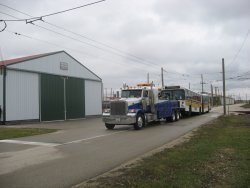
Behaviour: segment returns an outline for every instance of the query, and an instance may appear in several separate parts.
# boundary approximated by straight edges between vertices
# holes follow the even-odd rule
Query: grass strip
[[[240,107],[246,108],[250,108],[250,103],[246,104],[245,104]]]
[[[110,178],[106,177],[100,178],[95,182],[94,187],[109,187],[113,188],[117,187],[142,188],[150,188],[155,187],[159,188],[174,187],[245,187],[249,187],[250,183],[250,115],[232,115],[230,116],[220,117],[220,118],[200,128],[189,141],[173,148],[164,150],[164,151],[144,159],[139,165],[133,167],[120,170],[115,177]]]
[[[53,129],[35,128],[9,128],[1,127],[0,130],[0,140],[7,139],[22,137],[38,135],[43,134],[51,133],[56,131],[58,130]]]

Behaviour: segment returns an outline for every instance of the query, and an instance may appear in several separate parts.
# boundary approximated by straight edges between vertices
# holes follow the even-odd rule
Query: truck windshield
[[[184,90],[174,90],[173,93],[173,99],[176,100],[185,100],[185,94]]]
[[[121,96],[123,98],[140,98],[142,95],[142,90],[123,90]]]
[[[163,90],[160,95],[159,97],[160,99],[169,100],[185,100],[185,94],[184,90]]]

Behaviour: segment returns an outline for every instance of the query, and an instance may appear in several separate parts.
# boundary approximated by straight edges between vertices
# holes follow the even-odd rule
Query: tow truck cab
[[[154,119],[155,113],[154,115],[155,109],[155,104],[158,100],[158,90],[151,87],[142,87],[127,88],[122,90],[121,95],[121,99],[117,101],[110,101],[110,108],[104,109],[103,114],[103,120],[105,124],[108,129],[113,129],[115,125],[122,125],[126,124],[133,125],[135,129],[139,129],[145,125],[145,123]]]

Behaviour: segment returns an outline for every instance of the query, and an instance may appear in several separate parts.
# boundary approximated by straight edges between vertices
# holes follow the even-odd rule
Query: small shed
[[[42,54],[2,61],[0,63],[0,105],[1,109],[0,122],[3,123],[11,121],[47,121],[64,120],[84,118],[88,116],[99,115],[102,113],[102,79],[82,64],[64,51],[60,51],[50,53]]]

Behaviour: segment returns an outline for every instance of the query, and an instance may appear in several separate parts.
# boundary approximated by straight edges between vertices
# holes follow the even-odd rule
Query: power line
[[[44,40],[40,39],[24,34],[8,30],[5,30],[8,32],[14,34],[18,36],[20,36],[30,39],[45,43],[51,45],[61,48],[70,49],[68,50],[74,51],[80,53],[84,53],[90,56],[96,57],[95,56],[85,52],[78,50],[66,47],[64,47],[60,45]]]
[[[25,21],[27,23],[31,23],[38,20],[42,20],[43,18],[59,14],[70,11],[85,7],[93,5],[99,3],[106,1],[107,0],[98,0],[100,1],[96,1],[91,3],[86,4],[76,7],[60,11],[48,14],[42,16],[29,18],[27,19],[23,19],[7,20],[0,20],[1,21],[7,22],[12,21]],[[4,5],[1,3],[2,6],[6,6]]]
[[[243,73],[240,75],[234,77],[230,77],[224,80],[230,80],[234,81],[239,80],[243,81],[248,78],[244,78],[244,76],[249,76],[250,71],[246,71],[248,72]],[[223,80],[216,80],[216,82],[220,82]]]
[[[82,41],[67,35],[61,33],[36,24],[32,23],[32,25],[54,33],[56,34],[64,37],[84,44],[106,52],[111,53],[118,56],[125,58],[127,58],[135,62],[137,62],[144,65],[150,66],[154,65],[155,66],[160,67],[160,65],[150,62],[136,56],[129,54],[126,53],[116,49],[112,47],[108,47],[113,49],[117,51],[119,52],[116,52],[112,51],[109,49],[105,49],[95,45]],[[52,25],[56,27],[60,28],[70,33],[74,33],[63,28],[50,23],[46,22],[47,24]],[[2,12],[0,12],[1,13],[7,15],[16,19],[18,19],[18,18],[12,15]],[[17,11],[26,15],[31,16],[27,14],[12,8],[10,9]],[[80,35],[75,33],[73,34],[82,36]],[[5,6],[9,8],[11,7]],[[85,36],[84,38],[86,38]],[[92,41],[94,41],[93,39]],[[104,45],[103,43],[102,45]]]
[[[34,40],[45,43],[47,43],[47,44],[59,47],[63,47],[61,46],[44,40],[39,39],[23,34],[11,31],[6,30],[9,32],[14,34],[18,36],[20,36]],[[33,25],[49,31],[63,36],[65,37],[69,37],[70,36],[65,35],[49,29],[38,25],[35,25],[33,22]],[[18,19],[18,18],[12,15],[6,13],[0,12],[1,13],[17,19]],[[67,49],[78,52],[79,53],[83,53],[78,50],[77,50],[70,48],[66,47],[66,49]],[[79,42],[79,40],[70,37],[70,40],[71,39]],[[139,65],[133,64],[131,65],[133,66],[137,66]],[[124,64],[128,65],[126,63],[122,63],[122,62],[119,64]],[[94,56],[89,54],[87,54],[94,57],[98,57],[96,56]],[[99,49],[101,49],[97,47],[92,45],[92,46],[97,48]],[[92,44],[84,43],[90,45]],[[18,12],[20,12],[19,10]],[[82,42],[81,40],[80,42]],[[63,48],[65,48],[64,46]],[[86,52],[85,53],[86,55]]]
[[[147,61],[143,59],[132,54],[127,53],[119,49],[117,49],[111,46],[98,41],[85,36],[74,32],[64,28],[48,22],[42,20],[43,22],[41,23],[45,23],[58,29],[60,29],[67,32],[83,38],[96,43],[112,50],[113,50],[117,51],[115,52],[105,49],[101,48],[95,45],[82,41],[72,37],[47,28],[39,25],[34,24],[33,22],[28,22],[35,26],[62,36],[81,43],[91,46],[100,50],[115,54],[116,55],[127,58],[128,56],[131,60],[133,57],[133,62],[135,58],[137,63],[148,65],[152,66],[150,65],[161,66],[153,62]],[[8,8],[15,11],[25,15],[31,17],[30,19],[35,18],[39,18],[37,17],[33,17],[30,15],[8,6],[1,3],[0,4],[0,5]],[[185,74],[174,71],[174,72],[164,70],[166,73],[182,75],[180,76],[184,77],[193,77],[189,74]],[[13,17],[18,20],[20,19],[9,14],[1,12],[3,14]],[[206,74],[217,74],[221,72],[215,72],[213,73],[203,73]],[[240,50],[242,49],[246,40],[245,40]],[[247,36],[248,36],[250,30],[249,29]],[[199,75],[197,74],[191,74],[194,75]],[[123,55],[125,54],[126,56]]]
[[[228,67],[232,65],[236,60],[241,51],[245,44],[245,42],[246,42],[250,32],[250,28],[249,28],[245,37],[244,38],[244,39],[239,49],[236,53],[233,59],[229,65],[228,66]]]
[[[120,53],[127,54],[125,55],[130,56],[137,59],[141,61],[147,62],[151,62],[149,63],[153,64],[158,66],[160,66],[155,63],[144,59],[134,55],[126,52],[122,50],[115,48],[110,45],[104,43],[91,38],[86,36],[86,35],[79,34],[77,33],[62,27],[48,22],[44,20],[43,21],[43,22],[58,29],[60,29],[67,32],[83,38],[96,43],[103,46],[111,49],[116,51]],[[7,5],[5,5],[1,3],[0,4],[1,5],[15,11],[30,17],[34,17],[31,15],[26,13],[19,10],[13,8]],[[7,15],[12,17],[14,16],[8,15],[10,14],[2,13]],[[14,17],[17,19],[19,18]]]
[[[8,8],[15,11],[30,17],[34,17],[26,13],[22,12],[7,5],[0,3],[0,5]],[[18,19],[20,18],[15,18]],[[5,12],[5,14],[6,14],[6,13]],[[9,14],[9,16],[10,16],[10,15]]]
[[[33,40],[44,43],[54,46],[67,49],[81,54],[84,53],[90,56],[100,58],[110,62],[114,61],[112,60],[107,58],[99,57],[95,55],[90,54],[80,50],[75,49],[62,46],[45,40],[39,39],[25,34],[19,33],[21,32],[16,32],[8,30],[5,30],[8,32],[17,35],[15,36],[19,36]],[[136,65],[138,64],[133,64],[130,66],[134,66],[138,68],[136,69],[140,69],[143,70],[141,66]],[[122,62],[116,62],[116,63],[124,65],[128,65],[126,63]]]
[[[152,66],[153,65],[147,62],[140,61],[126,55],[117,53],[118,52],[109,51],[111,50],[105,49],[100,47],[84,41],[80,40],[77,39],[67,35],[61,33],[47,28],[45,27],[34,24],[33,25],[40,28],[51,32],[61,36],[72,40],[76,42],[84,44],[95,48],[102,51],[113,54],[114,55],[124,58],[127,58],[134,62],[148,66]]]
[[[73,41],[81,43],[95,48],[99,50],[107,52],[112,54],[118,56],[125,58],[129,58],[130,60],[147,66],[150,65],[150,66],[153,65],[147,62],[142,62],[138,60],[136,60],[130,57],[128,57],[125,55],[114,52],[107,49],[104,49],[95,45],[82,41],[67,35],[61,33],[47,28],[42,26],[37,25],[33,23],[32,24],[32,25],[48,31],[49,31],[53,33],[69,39],[73,40]],[[18,18],[14,16],[9,14],[5,14],[14,18]],[[1,12],[0,13],[4,14],[6,13]]]

